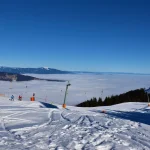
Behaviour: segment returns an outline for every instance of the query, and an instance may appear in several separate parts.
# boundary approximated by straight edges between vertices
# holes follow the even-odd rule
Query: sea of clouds
[[[102,97],[103,99],[107,96],[109,96],[119,94],[126,92],[130,90],[133,90],[141,88],[149,88],[150,86],[150,75],[125,74],[54,74],[46,75],[32,74],[28,74],[31,76],[48,79],[56,79],[69,80],[71,84],[71,86],[69,87],[66,101],[67,105],[75,105],[93,97]],[[19,95],[23,95],[23,100],[25,100],[29,101],[34,92],[36,100],[41,101],[52,103],[62,104],[64,99],[65,91],[67,82],[58,82],[40,81],[36,81],[16,82],[0,81],[0,94],[4,94],[8,99],[9,101],[9,97],[13,94],[17,100]]]

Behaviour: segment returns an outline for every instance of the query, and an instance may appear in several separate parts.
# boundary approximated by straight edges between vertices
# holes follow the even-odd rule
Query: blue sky
[[[38,67],[45,66],[65,70],[69,70],[113,72],[129,72],[150,73],[150,15],[150,2],[147,0],[82,0],[57,0],[53,1],[49,0],[0,0],[0,65],[19,67]]]

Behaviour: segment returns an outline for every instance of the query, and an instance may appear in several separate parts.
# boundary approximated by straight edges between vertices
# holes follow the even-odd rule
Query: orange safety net
[[[35,97],[31,97],[30,99],[31,101],[35,101]]]
[[[5,94],[0,94],[1,97],[5,97]]]

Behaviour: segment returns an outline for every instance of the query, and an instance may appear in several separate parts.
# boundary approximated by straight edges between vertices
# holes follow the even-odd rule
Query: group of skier
[[[18,97],[19,102],[20,101],[22,100],[22,96],[20,94]],[[14,96],[13,94],[10,98],[11,101],[14,101]],[[33,97],[35,97],[35,93],[33,93]]]
[[[11,101],[14,101],[14,96],[13,94],[10,98]],[[22,96],[20,95],[19,94],[18,100],[22,101],[20,100],[22,100]]]

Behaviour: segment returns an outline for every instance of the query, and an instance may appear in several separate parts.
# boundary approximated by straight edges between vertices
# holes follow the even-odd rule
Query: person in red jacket
[[[19,95],[18,100],[22,101],[20,100],[22,100],[22,96]]]

